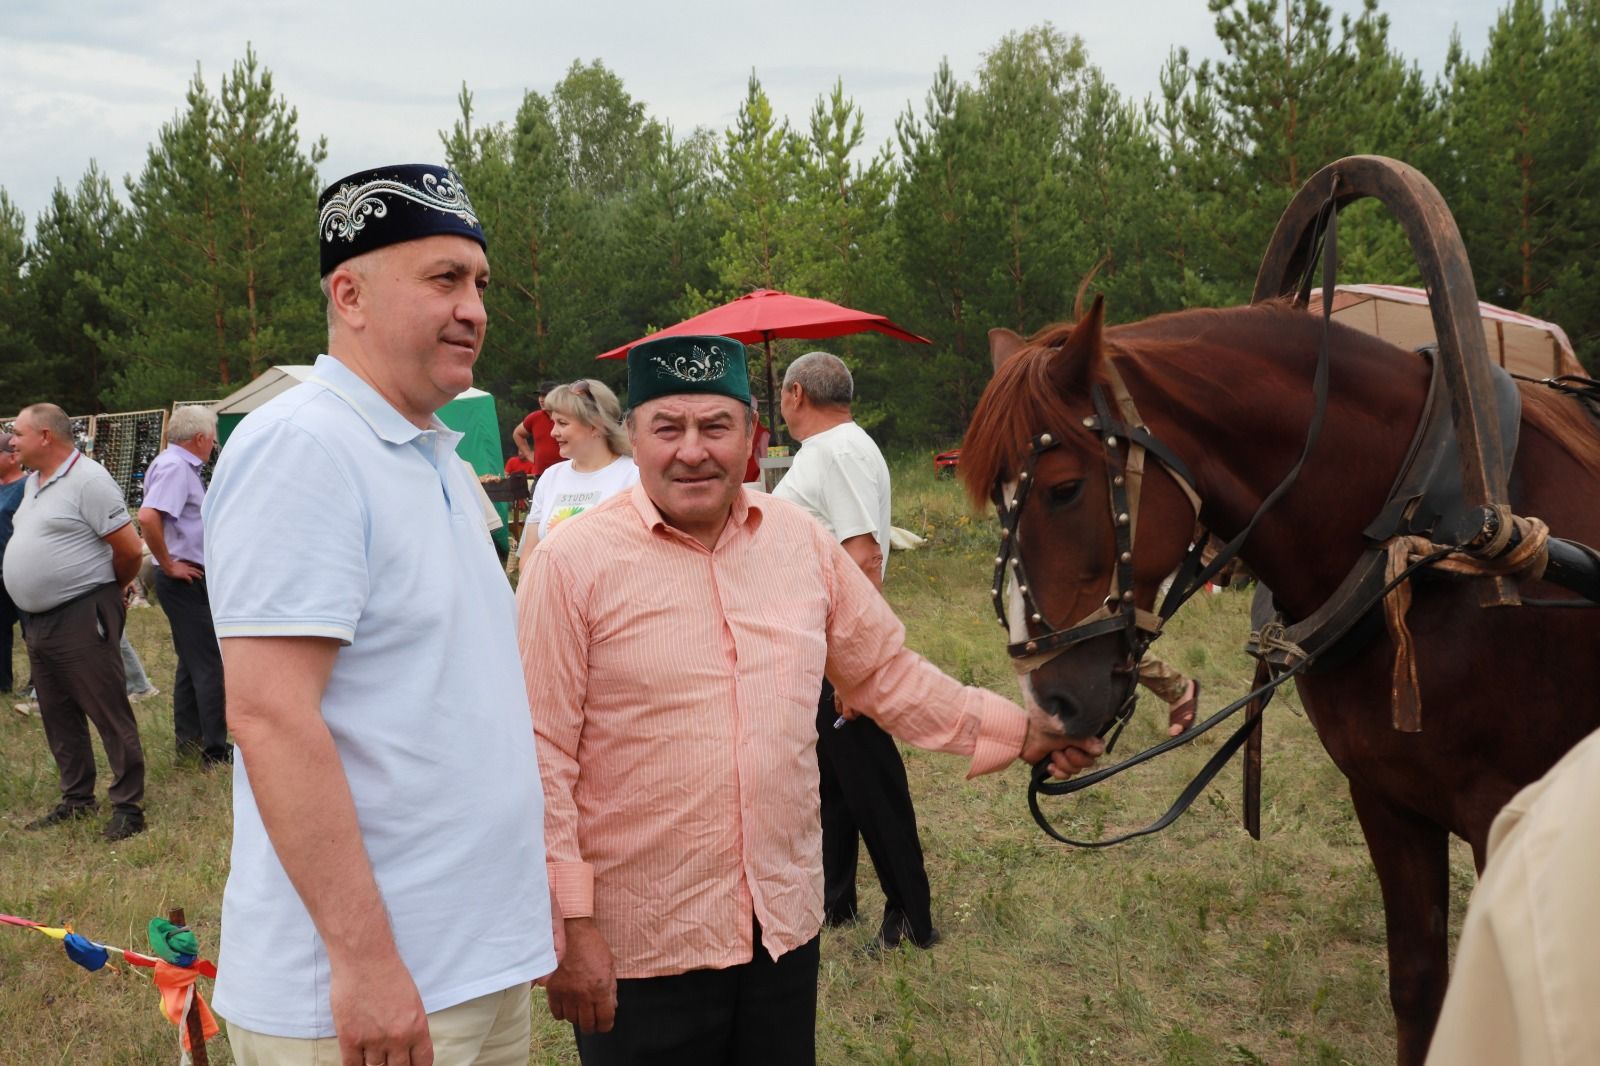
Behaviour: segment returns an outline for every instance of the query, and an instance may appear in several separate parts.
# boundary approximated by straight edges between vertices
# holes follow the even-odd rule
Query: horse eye
[[[1048,502],[1051,507],[1063,507],[1068,506],[1076,502],[1082,494],[1083,480],[1073,480],[1056,484],[1049,487],[1047,492]]]

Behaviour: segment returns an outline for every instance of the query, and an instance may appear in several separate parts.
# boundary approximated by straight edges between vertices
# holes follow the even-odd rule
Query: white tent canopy
[[[1384,339],[1410,351],[1437,341],[1426,291],[1408,287],[1378,284],[1336,285],[1332,315],[1336,321]],[[1489,357],[1507,370],[1535,377],[1585,374],[1568,337],[1559,325],[1482,302],[1479,306]],[[1323,305],[1320,287],[1312,291],[1309,309],[1320,314]]]
[[[254,410],[272,398],[310,377],[314,368],[310,365],[276,365],[263,372],[251,381],[218,402],[214,409],[218,416],[229,415],[241,416]],[[469,388],[455,398],[459,400],[489,395],[482,390]]]

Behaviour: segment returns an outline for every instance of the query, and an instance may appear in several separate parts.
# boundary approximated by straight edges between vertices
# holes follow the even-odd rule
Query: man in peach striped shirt
[[[826,673],[846,702],[914,746],[969,756],[973,776],[1049,755],[1060,776],[1088,766],[1101,751],[1098,739],[1068,739],[1050,716],[954,681],[904,646],[904,630],[872,583],[815,520],[793,504],[744,491],[740,481],[753,430],[743,345],[725,337],[672,337],[636,345],[629,353],[629,428],[641,481],[536,548],[518,591],[520,643],[539,750],[551,882],[564,920],[566,952],[547,989],[553,1015],[574,1024],[583,1063],[812,1063],[822,885],[814,697]]]

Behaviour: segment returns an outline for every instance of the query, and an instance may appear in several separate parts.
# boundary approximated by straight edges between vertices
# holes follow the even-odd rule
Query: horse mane
[[[1073,416],[1052,378],[1053,359],[1076,327],[1073,323],[1055,323],[1028,337],[1026,346],[1001,363],[979,401],[963,442],[959,469],[973,506],[980,509],[987,503],[991,488],[1004,476],[1008,478],[1021,468],[1030,447],[1033,426],[1065,426]]]
[[[1544,434],[1569,454],[1593,476],[1600,480],[1600,435],[1594,422],[1577,400],[1554,389],[1523,382],[1522,389],[1524,427]]]
[[[962,445],[960,471],[973,506],[983,508],[996,481],[1011,479],[1025,465],[1034,433],[1050,428],[1060,432],[1078,421],[1055,381],[1056,359],[1076,328],[1075,323],[1055,323],[1027,338],[1026,345],[999,366],[978,404]],[[1204,336],[1223,324],[1241,341],[1258,335],[1260,347],[1281,346],[1285,330],[1297,326],[1304,329],[1320,328],[1320,320],[1282,299],[1239,307],[1183,310],[1108,328],[1088,370],[1091,380],[1109,383],[1102,366],[1104,358],[1190,350],[1209,339]]]

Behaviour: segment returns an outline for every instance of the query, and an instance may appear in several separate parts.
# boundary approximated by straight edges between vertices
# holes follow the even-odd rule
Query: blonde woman
[[[552,437],[558,444],[563,461],[546,469],[536,484],[519,554],[524,555],[559,525],[638,482],[638,473],[621,419],[620,403],[614,393],[603,382],[583,378],[571,384],[558,386],[544,396],[543,407],[553,420]]]

